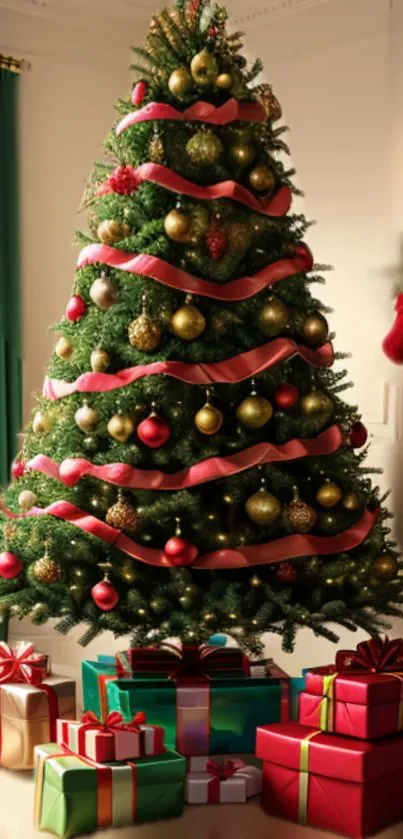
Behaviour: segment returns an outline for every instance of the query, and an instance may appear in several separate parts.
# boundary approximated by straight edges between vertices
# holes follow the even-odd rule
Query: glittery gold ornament
[[[201,312],[194,306],[190,302],[191,297],[187,296],[185,304],[178,309],[171,317],[170,326],[175,335],[183,340],[192,341],[199,337],[205,329],[206,325],[205,319]]]
[[[208,436],[213,435],[219,431],[223,423],[223,413],[211,403],[209,393],[207,393],[205,404],[198,411],[195,416],[194,421],[197,428],[200,432]]]
[[[265,193],[269,192],[273,189],[275,182],[274,172],[264,163],[260,163],[253,168],[249,174],[248,179],[251,186],[254,190],[260,193]]]
[[[231,89],[233,82],[233,78],[231,74],[227,72],[223,72],[218,75],[215,81],[216,86],[220,89]]]
[[[90,296],[92,300],[102,311],[106,311],[117,302],[119,295],[111,279],[107,276],[105,272],[102,272],[101,276],[92,283],[90,290]]]
[[[37,503],[37,495],[32,491],[28,489],[21,491],[18,497],[18,503],[21,510],[25,513],[32,509]]]
[[[191,216],[177,209],[174,209],[169,212],[165,218],[164,223],[164,228],[168,237],[174,241],[180,243],[185,243],[190,242],[192,236],[191,221]]]
[[[148,149],[149,155],[151,161],[157,163],[163,163],[165,155],[164,144],[162,138],[159,134],[155,134],[150,140]]]
[[[193,84],[192,77],[186,67],[179,67],[174,70],[169,77],[168,84],[169,89],[173,96],[180,99],[187,95],[190,91]]]
[[[359,510],[362,506],[362,502],[358,494],[352,491],[352,492],[347,493],[343,496],[342,501],[342,505],[346,510],[350,511]]]
[[[128,328],[129,339],[130,345],[143,352],[150,352],[158,346],[162,337],[162,330],[160,324],[147,313],[146,295],[143,295],[142,304],[142,313],[135,320],[131,322]]]
[[[322,344],[326,340],[328,333],[328,325],[326,319],[320,314],[313,314],[306,317],[301,328],[301,332],[304,337],[310,344],[314,346]]]
[[[289,320],[289,314],[287,309],[283,303],[278,298],[270,297],[260,311],[258,319],[259,328],[266,337],[274,337],[283,331]]]
[[[258,491],[248,498],[245,505],[245,510],[250,519],[258,525],[267,525],[276,521],[281,513],[281,503],[278,498],[271,494],[262,486]]]
[[[48,416],[41,411],[36,411],[32,424],[33,433],[37,435],[48,433],[51,429],[51,422]]]
[[[91,368],[93,372],[104,372],[109,367],[110,363],[110,357],[108,353],[104,350],[100,348],[96,348],[91,354],[90,361]]]
[[[248,428],[258,429],[264,426],[271,418],[273,411],[272,407],[269,401],[263,397],[258,395],[254,389],[252,393],[241,402],[237,409],[236,414],[239,421]]]
[[[134,423],[130,415],[124,412],[115,414],[109,421],[107,428],[109,434],[117,441],[124,444],[134,432]]]
[[[84,432],[88,433],[93,431],[96,427],[98,420],[98,414],[95,409],[90,407],[85,400],[83,406],[76,411],[74,416],[76,425]]]
[[[378,581],[389,582],[397,576],[399,567],[397,558],[391,554],[383,554],[375,559],[371,564],[369,568],[369,574]]]
[[[135,509],[126,501],[121,493],[119,493],[117,501],[108,510],[106,516],[106,523],[117,529],[133,532],[139,527],[138,515]]]
[[[200,130],[188,140],[186,147],[186,152],[192,162],[196,165],[211,165],[217,161],[223,152],[223,146],[219,138],[211,130]]]
[[[116,220],[104,220],[99,225],[97,229],[97,234],[100,241],[107,245],[112,245],[116,242],[130,235],[131,229],[127,223]]]
[[[43,557],[35,561],[31,567],[31,572],[34,579],[38,582],[46,585],[50,585],[57,582],[60,582],[62,577],[62,569],[59,563],[52,558],[47,551],[46,551]]]
[[[282,114],[281,106],[277,98],[274,94],[270,85],[268,84],[262,84],[257,89],[256,93],[258,101],[262,104],[266,111],[268,118],[273,121],[276,121],[281,118]]]
[[[46,603],[42,602],[37,602],[30,611],[30,620],[35,621],[42,619],[48,615],[48,607]]]
[[[68,360],[71,356],[73,351],[73,347],[69,339],[64,336],[61,336],[58,341],[55,347],[55,352],[58,357],[64,360]]]
[[[319,489],[316,495],[316,501],[323,507],[327,508],[331,508],[337,504],[340,500],[342,496],[342,492],[339,486],[335,483],[329,480],[324,483]]]
[[[229,157],[232,163],[241,167],[246,167],[251,165],[255,160],[257,153],[256,146],[252,143],[240,139],[229,148]]]
[[[207,87],[215,83],[218,75],[218,66],[214,55],[204,48],[200,53],[196,54],[192,59],[190,68],[191,70],[191,74],[196,85],[200,87]]]
[[[283,518],[288,521],[294,531],[300,533],[306,533],[312,529],[316,522],[317,516],[314,509],[300,499],[298,494],[296,492],[293,499],[284,509],[283,512]]]
[[[313,391],[301,398],[300,405],[303,413],[308,416],[313,416],[317,414],[331,412],[334,406],[330,398],[325,394],[319,391]]]

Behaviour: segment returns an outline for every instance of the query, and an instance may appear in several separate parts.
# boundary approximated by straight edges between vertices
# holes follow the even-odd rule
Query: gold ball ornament
[[[90,297],[96,306],[103,311],[106,311],[117,302],[119,295],[112,281],[104,272],[101,276],[94,281],[90,289]]]
[[[100,348],[98,348],[91,352],[90,361],[90,365],[93,372],[103,372],[109,367],[110,363],[110,357],[108,353]]]
[[[254,190],[261,193],[266,193],[271,191],[275,184],[275,179],[274,174],[270,168],[266,164],[260,163],[255,166],[250,172],[248,177],[249,183]]]
[[[192,235],[191,217],[180,210],[174,209],[167,214],[164,221],[164,228],[168,237],[174,241],[180,243],[186,243],[190,242]]]
[[[55,353],[60,359],[67,360],[71,357],[73,350],[72,344],[68,338],[61,336],[57,342],[55,349]]]
[[[359,510],[362,506],[362,502],[358,494],[352,491],[352,492],[347,493],[343,496],[342,501],[342,505],[346,510],[351,511]]]
[[[331,481],[326,481],[319,489],[316,495],[316,501],[323,507],[327,508],[331,508],[337,504],[342,497],[342,492],[339,486],[335,483]]]
[[[223,146],[220,140],[212,131],[200,130],[189,139],[186,145],[186,152],[191,161],[195,164],[200,165],[210,165],[216,162],[223,153]]]
[[[208,399],[205,404],[198,411],[195,416],[194,421],[197,428],[201,433],[209,436],[213,435],[219,431],[223,423],[224,418],[222,412],[213,405]]]
[[[200,53],[196,54],[192,59],[190,68],[193,79],[196,85],[200,87],[207,87],[215,83],[218,75],[218,67],[217,62],[213,54],[206,49],[203,49]]]
[[[137,512],[121,495],[113,506],[109,508],[106,515],[106,523],[113,527],[121,530],[125,530],[133,532],[137,529],[139,524]]]
[[[33,491],[29,490],[24,490],[19,493],[18,499],[18,503],[20,508],[24,513],[29,511],[36,505],[37,501],[37,496]]]
[[[191,90],[193,83],[192,77],[186,67],[179,67],[174,70],[169,77],[168,84],[169,89],[173,96],[180,99],[187,95]]]
[[[258,429],[264,426],[271,418],[273,411],[272,407],[269,401],[253,392],[241,402],[237,409],[236,414],[239,421],[248,428]]]
[[[140,316],[130,323],[128,329],[129,341],[131,346],[143,352],[152,352],[159,344],[162,337],[162,330],[160,324],[144,311]]]
[[[233,83],[233,79],[230,73],[220,73],[217,77],[215,81],[216,86],[220,89],[226,90],[231,88]]]
[[[49,417],[45,414],[40,411],[36,411],[32,424],[33,434],[37,435],[49,433],[51,429],[51,423]]]
[[[131,229],[127,223],[116,220],[104,220],[99,225],[97,229],[97,234],[100,241],[107,245],[112,245],[116,242],[130,235]]]
[[[290,525],[295,532],[302,533],[306,533],[312,529],[316,522],[317,516],[315,510],[305,503],[296,495],[287,507],[283,511],[283,517]]]
[[[304,321],[301,328],[301,333],[303,336],[310,344],[315,346],[324,343],[328,335],[328,325],[326,320],[321,314],[311,314]]]
[[[392,581],[398,574],[399,567],[397,558],[391,554],[383,554],[375,559],[371,564],[369,568],[369,573],[376,581],[388,582]]]
[[[163,163],[165,155],[165,150],[163,141],[161,137],[157,134],[151,138],[148,148],[149,157],[152,162],[159,163]]]
[[[330,398],[325,394],[319,391],[313,391],[303,397],[300,402],[301,409],[306,416],[313,416],[317,414],[330,412],[334,407]]]
[[[259,314],[258,324],[261,331],[266,337],[273,337],[279,334],[285,328],[288,323],[289,317],[288,311],[284,304],[277,298],[271,297],[263,306]]]
[[[30,611],[30,616],[31,620],[38,620],[44,617],[48,614],[48,607],[46,603],[41,602],[37,602]]]
[[[263,487],[247,499],[245,506],[245,510],[250,519],[258,525],[266,525],[271,524],[279,518],[282,508],[279,499],[270,493]]]
[[[50,585],[57,582],[60,582],[62,577],[62,569],[59,563],[54,560],[50,555],[46,553],[43,557],[33,563],[31,572],[34,579],[38,582],[46,585]]]
[[[172,316],[170,322],[170,328],[175,335],[183,340],[192,341],[199,337],[204,332],[206,325],[205,318],[199,310],[189,302],[185,302]]]
[[[130,415],[126,413],[116,413],[109,421],[107,427],[108,432],[112,438],[121,443],[126,443],[134,431],[134,423]]]
[[[82,407],[77,410],[74,416],[75,422],[78,427],[82,431],[88,433],[94,431],[98,422],[98,414],[96,410],[92,408],[85,402]]]
[[[232,163],[241,167],[246,167],[251,165],[255,160],[257,153],[256,147],[250,142],[240,140],[229,148],[229,157]]]

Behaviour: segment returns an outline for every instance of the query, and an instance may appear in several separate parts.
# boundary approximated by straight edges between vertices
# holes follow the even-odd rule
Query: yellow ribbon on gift
[[[317,730],[307,735],[300,743],[299,791],[299,796],[298,817],[299,823],[305,826],[308,824],[308,819],[307,815],[308,811],[309,781],[309,753],[311,740],[322,733],[322,730]]]
[[[339,673],[336,672],[330,675],[323,676],[322,693],[322,698],[319,707],[318,724],[323,732],[334,732],[334,723],[335,681]],[[378,676],[393,677],[398,679],[401,685],[398,712],[398,718],[397,731],[403,731],[403,674],[395,672],[376,673]],[[349,675],[360,675],[359,670],[355,673]]]

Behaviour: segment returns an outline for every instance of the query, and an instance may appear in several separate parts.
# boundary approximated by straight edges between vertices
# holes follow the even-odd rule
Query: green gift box
[[[174,751],[168,751],[158,756],[101,765],[73,753],[55,744],[45,744],[35,748],[35,820],[37,829],[50,831],[63,839],[86,833],[91,833],[99,828],[112,826],[117,827],[139,822],[153,821],[181,816],[184,805],[184,785],[186,770],[186,760]]]
[[[134,678],[117,679],[114,666],[98,662],[84,661],[82,674],[85,709],[94,711],[98,716],[104,717],[111,710],[118,710],[128,722],[138,710],[146,713],[147,723],[164,726],[167,745],[186,755],[254,753],[256,726],[288,720],[288,678],[273,665],[273,672],[279,675],[256,677],[215,675],[208,679],[187,676],[176,678]]]

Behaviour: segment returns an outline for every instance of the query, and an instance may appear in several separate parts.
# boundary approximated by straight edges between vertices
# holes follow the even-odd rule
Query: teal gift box
[[[229,675],[214,673],[208,679],[197,675],[172,678],[154,673],[151,679],[143,674],[132,678],[117,679],[114,665],[102,662],[82,661],[82,678],[85,710],[92,710],[99,718],[104,718],[109,711],[118,710],[128,722],[138,710],[146,713],[147,723],[165,727],[165,741],[168,747],[175,748],[184,755],[197,755],[231,753],[254,753],[256,726],[289,720],[289,678],[274,665],[268,664],[268,672],[265,676]]]

